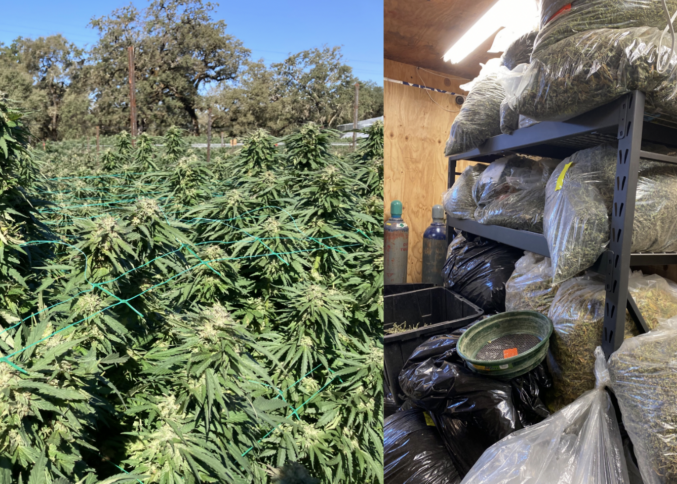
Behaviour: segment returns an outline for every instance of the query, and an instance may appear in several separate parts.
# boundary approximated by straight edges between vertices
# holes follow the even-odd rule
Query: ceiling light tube
[[[480,45],[502,28],[509,27],[517,29],[526,33],[534,27],[537,16],[537,10],[534,0],[499,0],[483,15],[481,19],[472,26],[444,55],[444,60],[456,64],[462,61]]]

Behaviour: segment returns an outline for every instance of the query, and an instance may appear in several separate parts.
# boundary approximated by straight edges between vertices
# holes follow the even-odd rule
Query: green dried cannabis
[[[539,121],[552,120],[566,120],[609,102],[637,89],[647,93],[647,111],[670,114],[677,114],[677,101],[674,97],[677,74],[673,72],[677,62],[677,51],[670,56],[671,38],[652,26],[621,30],[605,29],[588,31],[571,36],[532,55],[532,59],[517,89],[505,94],[510,106],[521,114]]]
[[[553,261],[553,281],[559,284],[592,266],[608,245],[616,166],[616,148],[610,145],[604,145],[578,152],[561,162],[547,183],[544,222],[544,231]],[[677,168],[667,164],[641,160],[633,229],[632,248],[633,252],[663,252],[677,250]],[[644,149],[670,155],[670,149],[645,143]]]
[[[552,284],[551,267],[551,259],[529,252],[515,264],[515,270],[506,284],[506,311],[530,310],[535,311],[547,316],[559,286]]]
[[[500,128],[502,133],[510,135],[514,133],[519,127],[519,122],[520,116],[518,112],[510,106],[510,104],[504,99],[500,107]]]
[[[541,29],[536,38],[533,49],[536,54],[554,44],[566,38],[582,32],[601,29],[627,29],[639,27],[653,27],[662,29],[667,25],[668,21],[661,1],[651,0],[586,0],[588,1],[570,2],[572,7],[554,18]],[[671,15],[677,9],[677,0],[666,0]]]
[[[562,284],[555,297],[548,315],[554,326],[554,336],[551,342],[551,368],[553,375],[553,393],[556,407],[569,404],[586,391],[594,388],[594,349],[601,344],[602,340],[606,292],[604,280],[598,276],[582,276],[570,280]],[[660,320],[677,315],[677,286],[658,276],[643,276],[641,272],[635,272],[630,276],[629,290],[636,302],[649,328],[655,328]],[[634,322],[626,311],[625,339],[638,335],[638,331]]]
[[[487,165],[479,164],[467,167],[453,185],[443,196],[443,205],[447,214],[451,217],[457,219],[474,219],[477,204],[473,198],[473,188],[476,182],[487,167]]]
[[[635,338],[625,341],[619,350],[613,353],[609,361],[609,371],[614,392],[618,399],[625,427],[633,443],[643,481],[647,484],[669,484],[677,481],[677,373],[674,368],[675,356],[677,352],[677,321],[673,319],[663,323],[655,330]]]
[[[498,225],[520,230],[526,230],[539,233],[543,232],[543,217],[545,202],[545,186],[558,161],[547,158],[539,160],[533,158],[517,155],[512,155],[495,161],[483,172],[473,188],[473,197],[478,207],[475,214],[475,219],[482,224]]]
[[[398,334],[413,330],[420,329],[430,326],[430,324],[423,324],[419,323],[414,325],[408,324],[405,322],[400,323],[395,323],[389,328],[384,331],[385,334],[390,335]]]
[[[467,97],[459,113],[452,124],[450,135],[445,148],[445,156],[450,156],[468,151],[479,146],[491,137],[501,134],[500,125],[500,105],[505,96],[505,92],[496,74],[491,74],[476,82]]]

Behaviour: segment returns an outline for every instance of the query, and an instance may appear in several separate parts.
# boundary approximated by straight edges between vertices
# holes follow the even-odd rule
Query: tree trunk
[[[198,117],[195,108],[189,105],[185,102],[183,102],[184,107],[186,111],[189,115],[192,121],[194,128],[194,129],[196,136],[200,136],[200,130]]]

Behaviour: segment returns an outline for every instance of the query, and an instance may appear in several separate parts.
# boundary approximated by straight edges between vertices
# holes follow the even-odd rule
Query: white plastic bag
[[[671,484],[677,481],[677,317],[662,322],[656,329],[646,334],[624,341],[619,350],[612,354],[609,363],[611,385],[618,400],[625,427],[632,441],[644,484]]]
[[[602,350],[598,347],[595,351],[595,373],[597,380],[595,389],[586,393],[574,402],[540,423],[511,434],[488,449],[463,480],[461,484],[627,484],[629,480],[619,429],[611,400],[604,388],[609,385],[609,373]]]
[[[527,251],[525,255],[515,265],[515,270],[506,284],[506,311],[530,310],[535,311],[547,316],[558,289],[558,286],[552,284],[551,265],[550,259]]]

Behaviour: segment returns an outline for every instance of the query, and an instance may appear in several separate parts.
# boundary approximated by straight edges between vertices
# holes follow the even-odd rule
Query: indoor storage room
[[[384,484],[677,484],[677,181],[677,0],[458,0],[415,2],[384,0],[384,172],[385,185],[384,394]]]

